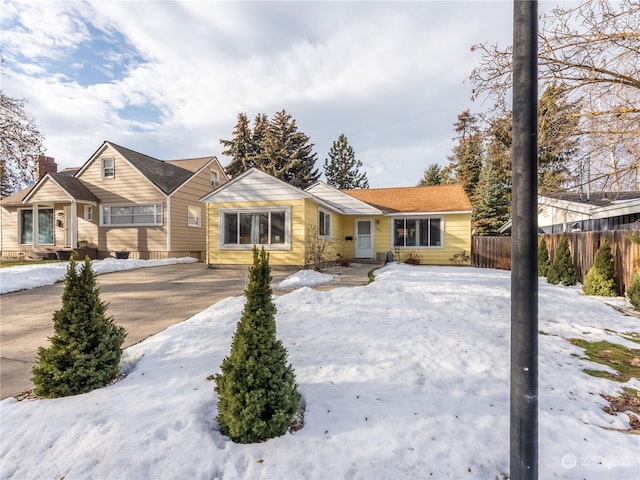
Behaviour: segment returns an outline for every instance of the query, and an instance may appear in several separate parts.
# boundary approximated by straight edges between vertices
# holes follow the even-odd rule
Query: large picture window
[[[163,224],[162,213],[162,204],[150,204],[148,205],[136,205],[114,206],[106,205],[101,208],[101,226],[160,226]]]
[[[425,218],[395,218],[393,221],[394,247],[438,247],[442,246],[442,217],[427,217]]]
[[[288,246],[289,230],[287,219],[287,210],[279,209],[268,209],[270,210],[225,211],[221,212],[221,244],[225,247],[246,247],[256,245],[268,245],[276,247],[284,247]]]
[[[38,244],[45,245],[50,245],[54,244],[54,217],[52,208],[38,208]],[[20,244],[27,245],[33,245],[33,209],[24,209],[19,211],[19,237]]]

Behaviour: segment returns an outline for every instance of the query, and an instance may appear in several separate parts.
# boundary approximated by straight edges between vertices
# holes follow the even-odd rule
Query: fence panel
[[[639,234],[637,230],[611,230],[607,231],[587,232],[575,232],[567,234],[570,248],[576,270],[578,281],[582,282],[589,269],[593,265],[595,254],[603,241],[607,239],[610,243],[614,260],[614,267],[617,275],[618,293],[622,296],[630,283],[638,261],[638,245],[629,240],[630,236]],[[473,267],[511,270],[511,237],[473,237],[471,261]],[[551,262],[563,234],[546,234],[539,235],[538,239],[545,238],[550,255]]]

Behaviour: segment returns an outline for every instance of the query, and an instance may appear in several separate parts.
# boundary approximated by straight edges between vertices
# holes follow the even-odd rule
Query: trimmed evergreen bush
[[[613,256],[609,242],[605,239],[596,253],[594,263],[585,277],[582,289],[586,295],[605,296],[617,296],[616,280],[614,266]]]
[[[96,276],[87,257],[81,269],[77,272],[75,258],[72,257],[67,270],[61,308],[53,314],[54,334],[50,339],[51,345],[47,348],[42,347],[38,349],[37,364],[33,370],[33,380],[36,394],[41,397],[60,397],[84,393],[106,385],[118,376],[122,347],[126,334],[125,328],[115,324],[113,318],[106,316],[107,304],[100,300],[100,290],[96,285]]]
[[[567,234],[565,232],[562,237],[559,245],[555,252],[554,259],[549,269],[547,276],[547,281],[550,283],[555,285],[560,284],[567,286],[575,285],[577,282],[576,273],[569,247]]]
[[[547,276],[550,266],[549,253],[546,242],[545,238],[543,237],[538,247],[538,276],[545,277]]]
[[[632,276],[632,280],[629,286],[626,291],[626,294],[630,302],[636,310],[640,310],[640,274],[637,270]]]
[[[249,283],[245,292],[247,300],[232,341],[230,354],[221,365],[222,373],[215,377],[215,389],[218,394],[218,422],[222,432],[236,443],[255,443],[284,434],[297,411],[300,399],[292,366],[287,364],[287,350],[276,337],[275,307],[272,297],[270,265],[263,247],[260,252],[254,245],[253,264],[249,269]]]

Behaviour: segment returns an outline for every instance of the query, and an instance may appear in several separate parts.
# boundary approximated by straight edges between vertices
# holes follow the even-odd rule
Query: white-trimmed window
[[[38,208],[38,244],[43,245],[54,245],[54,213],[53,208]],[[33,209],[18,209],[19,217],[19,243],[23,245],[33,245]]]
[[[93,215],[93,206],[89,205],[85,205],[84,208],[84,219],[87,221],[93,221],[94,216]]]
[[[215,171],[211,170],[210,174],[211,186],[218,187],[220,184],[219,179],[219,175],[217,171]]]
[[[250,248],[254,245],[264,245],[273,248],[288,248],[290,235],[290,208],[266,208],[239,210],[220,210],[220,244],[222,248],[236,248],[243,249]]]
[[[103,205],[100,211],[101,216],[100,221],[100,226],[159,226],[163,225],[162,204],[137,205]]]
[[[331,214],[327,211],[319,209],[318,214],[318,235],[322,237],[331,237]]]
[[[422,247],[441,247],[443,243],[443,234],[442,229],[443,225],[443,221],[442,217],[408,217],[404,218],[393,218],[394,247],[409,247],[413,248]]]
[[[103,179],[115,178],[115,157],[102,157],[101,160],[101,175]]]
[[[197,206],[188,206],[188,226],[193,227],[201,227],[201,207]]]

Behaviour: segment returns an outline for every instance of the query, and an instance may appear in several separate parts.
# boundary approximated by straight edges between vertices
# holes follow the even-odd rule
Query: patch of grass
[[[373,283],[375,279],[375,277],[374,272],[378,269],[383,267],[377,267],[372,269],[368,272],[368,280],[369,278],[368,284]]]
[[[620,335],[627,340],[640,344],[640,333],[638,332],[624,332],[620,334]]]
[[[609,366],[617,372],[612,373],[599,370],[585,369],[585,373],[596,377],[609,379],[622,382],[626,382],[632,378],[640,378],[640,349],[632,349],[616,344],[605,341],[591,342],[581,339],[572,338],[568,339],[571,343],[584,349],[587,358],[591,361]]]
[[[29,265],[43,264],[56,263],[67,262],[60,260],[0,260],[0,268],[4,268],[16,266]]]

